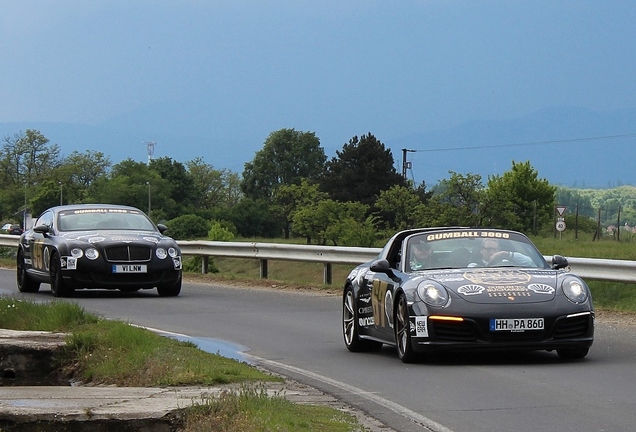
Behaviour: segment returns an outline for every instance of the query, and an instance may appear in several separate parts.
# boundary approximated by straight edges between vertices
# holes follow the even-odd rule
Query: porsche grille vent
[[[104,249],[107,261],[115,262],[119,261],[123,262],[140,261],[150,261],[152,251],[149,247],[135,246],[118,246]]]

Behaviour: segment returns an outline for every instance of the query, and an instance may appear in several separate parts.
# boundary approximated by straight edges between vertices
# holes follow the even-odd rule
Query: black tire
[[[343,296],[343,309],[342,313],[343,329],[343,336],[345,344],[348,350],[352,352],[365,352],[376,351],[382,348],[383,343],[376,341],[360,339],[359,334],[357,312],[355,302],[355,298],[352,287],[348,286]]]
[[[565,359],[571,360],[576,359],[582,359],[587,355],[589,351],[589,347],[585,347],[583,348],[575,348],[561,349],[557,349],[557,353],[560,358]]]
[[[28,293],[33,293],[38,292],[40,287],[40,283],[35,281],[31,279],[26,270],[24,255],[23,251],[19,248],[17,255],[17,269],[16,274],[18,291]]]
[[[170,284],[163,284],[157,286],[157,291],[160,297],[174,297],[179,295],[181,290],[182,282],[182,277],[179,273],[178,281],[174,283]]]
[[[412,343],[410,331],[410,319],[405,295],[402,292],[397,299],[394,323],[395,336],[398,356],[403,363],[411,363],[417,360],[418,358],[412,347]]]
[[[68,297],[73,295],[74,289],[68,287],[64,281],[62,276],[61,265],[61,261],[58,253],[54,252],[51,257],[50,265],[49,266],[51,291],[54,297]]]

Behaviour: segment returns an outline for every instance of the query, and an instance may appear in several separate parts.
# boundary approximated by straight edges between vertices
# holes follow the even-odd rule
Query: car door
[[[50,242],[48,235],[33,229],[27,234],[26,239],[31,260],[31,268],[37,273],[48,274],[49,270],[50,252]],[[54,216],[52,211],[47,211],[40,216],[35,222],[34,227],[45,226],[52,230]]]

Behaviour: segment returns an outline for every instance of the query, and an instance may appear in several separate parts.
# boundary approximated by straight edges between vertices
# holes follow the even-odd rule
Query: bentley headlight
[[[418,285],[417,292],[419,297],[427,304],[433,306],[444,307],[449,301],[449,295],[447,291],[441,284],[428,280],[422,282]]]
[[[173,258],[177,257],[178,255],[178,253],[176,249],[177,248],[171,247],[169,248],[168,249],[168,255]]]
[[[588,292],[587,288],[582,281],[572,278],[568,278],[563,281],[562,286],[563,291],[567,298],[571,301],[578,304],[586,301],[588,297]]]
[[[165,259],[168,255],[165,249],[161,247],[160,247],[155,250],[155,252],[156,256],[160,259]]]
[[[85,250],[84,254],[88,259],[93,260],[97,259],[99,256],[99,252],[94,248],[89,248]]]
[[[73,248],[72,248],[70,252],[71,256],[78,259],[82,257],[84,253],[83,252],[81,248],[77,247]]]

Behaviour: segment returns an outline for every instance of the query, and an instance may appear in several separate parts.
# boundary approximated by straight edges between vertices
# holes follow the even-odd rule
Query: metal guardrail
[[[343,247],[252,242],[187,241],[178,241],[183,255],[202,256],[202,272],[207,274],[209,257],[229,257],[251,259],[258,259],[260,263],[260,278],[268,278],[268,260],[276,260],[306,262],[317,262],[325,264],[323,278],[325,284],[332,284],[332,264],[348,264],[355,265],[374,259],[379,253],[381,248]],[[568,257],[571,272],[589,280],[611,281],[627,283],[636,283],[636,261],[628,260],[617,260]],[[11,247],[17,247],[18,237],[13,235],[0,234],[0,246]],[[545,256],[546,261],[551,262],[551,256]]]

